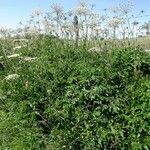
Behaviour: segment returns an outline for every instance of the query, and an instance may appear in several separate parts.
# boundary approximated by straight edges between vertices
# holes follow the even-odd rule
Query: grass
[[[128,149],[135,150],[146,150],[150,149],[150,126],[149,122],[150,102],[150,96],[149,92],[150,88],[150,71],[149,67],[150,59],[150,55],[139,48],[115,48],[115,46],[107,51],[103,51],[99,53],[89,52],[83,46],[76,48],[69,42],[48,37],[35,40],[30,40],[28,47],[16,51],[22,56],[37,57],[37,59],[31,62],[20,60],[20,58],[4,59],[0,60],[4,63],[5,69],[0,71],[0,150],[8,149],[13,150],[62,150],[111,150],[124,150]],[[11,74],[18,74],[19,78],[6,81],[5,77]],[[5,47],[11,47],[11,45],[5,45]]]

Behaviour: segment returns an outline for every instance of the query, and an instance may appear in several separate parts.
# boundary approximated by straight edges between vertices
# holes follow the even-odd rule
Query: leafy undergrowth
[[[40,42],[22,51],[22,55],[34,56],[38,57],[35,61],[31,62],[20,61],[17,57],[5,62],[5,69],[0,70],[0,149],[3,150],[7,149],[12,150],[87,150],[150,150],[150,66],[150,55],[140,50],[135,50],[131,48],[125,49],[116,49],[111,51],[98,53],[91,53],[80,48],[76,49],[70,47],[62,48],[61,44],[57,46],[47,39]],[[18,74],[19,78],[11,80],[6,80],[5,76],[13,73]]]

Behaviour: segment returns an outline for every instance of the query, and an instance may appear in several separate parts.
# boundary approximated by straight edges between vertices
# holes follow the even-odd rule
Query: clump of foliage
[[[150,98],[150,81],[149,72],[144,70],[150,70],[147,67],[150,62],[150,56],[141,50],[129,48],[125,49],[115,49],[107,52],[93,53],[83,50],[80,46],[77,50],[70,46],[62,47],[62,41],[57,40],[57,44],[50,38],[41,39],[22,52],[22,55],[38,56],[38,59],[33,62],[25,62],[14,59],[9,63],[9,67],[6,66],[5,70],[0,70],[0,149],[21,150],[19,149],[30,150],[41,149],[62,150],[92,150],[124,150],[128,149],[135,150],[148,150],[150,147]],[[20,75],[19,79],[8,81],[4,80],[5,76],[12,73],[16,73]]]

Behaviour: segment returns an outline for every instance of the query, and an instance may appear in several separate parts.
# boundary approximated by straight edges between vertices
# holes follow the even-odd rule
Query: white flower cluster
[[[41,16],[43,13],[44,12],[40,9],[34,9],[32,12],[31,16],[34,17]]]
[[[114,28],[119,27],[119,24],[120,26],[123,22],[123,20],[122,19],[114,18],[108,22],[108,26],[113,28],[116,27]]]
[[[83,1],[81,1],[77,7],[75,9],[75,13],[78,15],[86,15],[88,13],[88,9],[86,3]]]
[[[26,32],[30,35],[34,35],[38,34],[38,29],[36,28],[29,28],[28,32]]]
[[[101,48],[97,47],[93,47],[89,49],[88,52],[102,52],[103,50]]]
[[[9,55],[5,57],[9,59],[14,58],[18,58],[22,60],[27,62],[31,62],[37,59],[37,57],[33,57],[21,56],[21,54],[11,54],[13,55]],[[0,56],[0,59],[3,59],[3,56]]]
[[[17,74],[11,74],[5,77],[6,82],[7,81],[18,79],[20,76]]]
[[[57,13],[55,14],[59,15],[63,13],[63,7],[62,6],[58,4],[55,4],[51,6],[53,13]]]
[[[20,57],[20,54],[14,54],[7,56],[7,58],[16,58]]]
[[[92,16],[90,18],[89,27],[94,28],[95,28],[99,27],[100,21],[100,16],[96,14],[92,14]]]
[[[24,62],[25,61],[29,61],[29,62],[33,61],[37,59],[37,57],[23,57]]]

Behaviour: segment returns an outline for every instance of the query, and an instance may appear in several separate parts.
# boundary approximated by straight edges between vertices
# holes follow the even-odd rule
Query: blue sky
[[[62,4],[66,10],[68,10],[72,8],[77,4],[78,0],[0,0],[0,26],[15,27],[18,23],[19,21],[23,21],[27,20],[33,9],[40,8],[47,11],[48,10],[50,9],[51,4],[58,3],[58,4]],[[96,5],[96,9],[99,10],[115,5],[122,2],[124,2],[127,0],[87,0],[90,4],[94,3]],[[150,0],[133,0],[134,4],[134,11],[139,11],[142,9],[146,10],[146,14],[150,15]],[[150,16],[149,18],[146,19],[150,19]]]

